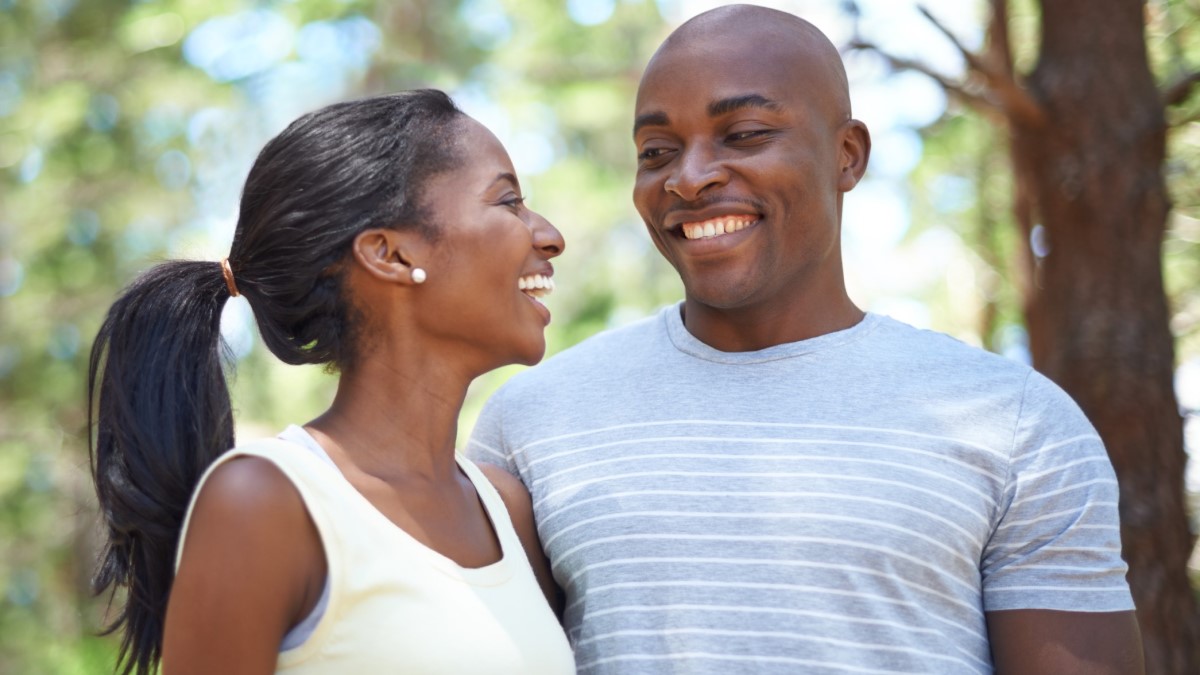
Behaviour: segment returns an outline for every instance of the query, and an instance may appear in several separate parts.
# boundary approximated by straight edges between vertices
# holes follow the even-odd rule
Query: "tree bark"
[[[1028,91],[1046,112],[1046,123],[1032,126],[1013,121],[1011,128],[1019,208],[1030,208],[1031,218],[1020,218],[1028,247],[1032,229],[1040,225],[1049,248],[1031,247],[1025,311],[1034,366],[1062,386],[1080,405],[1104,439],[1118,476],[1121,490],[1122,539],[1145,648],[1148,674],[1200,674],[1200,621],[1186,566],[1193,544],[1186,514],[1182,420],[1173,387],[1174,349],[1162,276],[1161,249],[1170,205],[1162,171],[1165,155],[1165,110],[1147,60],[1142,0],[1042,0],[1042,39],[1038,64],[1027,80]]]

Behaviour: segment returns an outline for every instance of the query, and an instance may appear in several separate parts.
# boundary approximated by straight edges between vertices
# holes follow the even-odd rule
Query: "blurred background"
[[[332,101],[413,87],[438,86],[498,135],[510,151],[531,205],[560,227],[569,245],[557,266],[549,341],[551,354],[597,332],[644,316],[683,294],[676,277],[655,251],[630,201],[635,159],[630,134],[633,97],[643,65],[665,35],[687,17],[722,3],[670,0],[0,0],[0,673],[94,673],[111,669],[116,642],[96,636],[106,605],[88,591],[99,527],[88,471],[85,398],[86,358],[103,313],[121,287],[157,260],[177,257],[218,260],[229,250],[242,180],[259,147],[295,117]],[[1013,213],[1014,183],[1007,127],[969,105],[976,76],[962,50],[983,51],[997,5],[1005,9],[1012,64],[1024,73],[1038,60],[1042,15],[1037,1],[928,0],[925,15],[908,0],[799,0],[761,3],[795,12],[819,25],[845,53],[856,114],[871,130],[875,144],[867,178],[846,201],[844,244],[850,294],[864,307],[1030,363],[1032,357],[1025,313],[1026,261],[1050,254],[1045,228],[1022,228]],[[1200,1],[1149,0],[1140,13],[1152,70],[1161,84],[1181,83],[1185,92],[1165,107],[1167,160],[1161,166],[1174,207],[1166,221],[1162,263],[1175,350],[1174,390],[1194,449],[1200,447],[1200,259],[1200,95],[1187,96],[1200,62]],[[222,328],[235,356],[234,400],[240,437],[267,434],[320,413],[330,398],[332,379],[317,368],[283,366],[259,344],[248,305],[235,298],[226,310]],[[482,377],[473,388],[460,426],[462,443],[482,402],[513,370]]]

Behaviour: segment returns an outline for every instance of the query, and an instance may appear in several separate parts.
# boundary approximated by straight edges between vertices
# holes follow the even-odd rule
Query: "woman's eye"
[[[501,202],[501,204],[510,207],[515,208],[520,206],[524,204],[526,198],[519,196],[515,196],[506,199]]]

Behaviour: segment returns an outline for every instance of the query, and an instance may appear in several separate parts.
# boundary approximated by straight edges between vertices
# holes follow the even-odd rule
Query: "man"
[[[655,244],[684,280],[685,301],[648,320],[593,338],[510,381],[486,406],[468,447],[477,459],[503,465],[529,486],[542,541],[566,600],[564,618],[581,672],[1029,673],[1141,673],[1140,643],[1121,559],[1115,477],[1096,433],[1065,393],[1027,367],[856,308],[844,288],[839,238],[842,198],[864,174],[871,148],[868,130],[851,116],[846,77],[837,51],[816,28],[788,13],[735,5],[699,15],[671,35],[648,64],[638,92],[633,129],[639,162],[633,198]]]

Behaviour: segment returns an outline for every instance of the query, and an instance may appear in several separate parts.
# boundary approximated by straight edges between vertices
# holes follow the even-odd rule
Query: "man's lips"
[[[740,231],[758,222],[758,216],[748,215],[734,215],[732,216],[721,216],[699,221],[685,222],[681,224],[678,231],[688,240],[719,237]]]
[[[664,230],[678,230],[683,224],[698,223],[734,218],[748,218],[756,220],[762,217],[761,212],[751,207],[743,205],[739,208],[727,203],[723,205],[700,209],[671,209],[664,220]]]
[[[681,238],[692,241],[717,238],[736,233],[754,225],[762,218],[761,214],[744,206],[734,207],[728,203],[703,209],[687,210],[682,209],[669,213],[665,223],[665,231]]]

